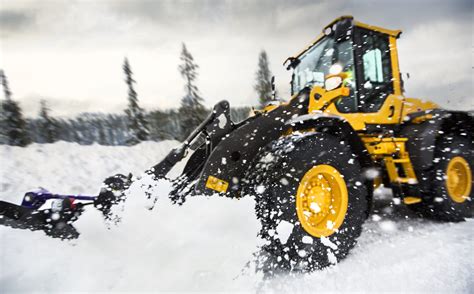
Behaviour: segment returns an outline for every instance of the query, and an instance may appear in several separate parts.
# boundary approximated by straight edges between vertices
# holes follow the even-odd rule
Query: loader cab
[[[353,124],[354,129],[365,129],[366,123],[380,124],[387,123],[396,123],[400,121],[393,119],[401,115],[403,97],[401,87],[396,40],[402,32],[398,30],[389,30],[364,24],[356,21],[350,16],[344,16],[335,20],[323,29],[323,33],[307,48],[294,57],[288,59],[289,63],[288,68],[293,70],[291,85],[292,93],[297,93],[305,88],[324,87],[326,77],[343,72],[344,76],[343,85],[350,89],[349,96],[339,99],[326,111],[343,116],[348,119],[352,117],[356,120]],[[360,116],[354,116],[361,113],[365,113],[366,121],[362,122]]]
[[[354,30],[354,44],[357,44],[354,48],[354,58],[356,62],[355,70],[357,79],[357,96],[358,112],[378,112],[389,94],[394,94],[394,86],[393,75],[400,75],[393,71],[390,50],[389,35],[379,32],[355,26]]]

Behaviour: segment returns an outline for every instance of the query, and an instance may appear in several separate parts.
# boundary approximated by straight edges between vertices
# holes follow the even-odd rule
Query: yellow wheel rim
[[[296,198],[296,208],[298,218],[303,228],[311,235],[317,237],[326,237],[331,235],[342,225],[347,211],[348,203],[348,191],[343,176],[333,167],[329,165],[317,165],[309,170],[303,177],[298,187]]]
[[[471,191],[472,185],[472,175],[470,167],[467,161],[463,157],[457,156],[452,158],[448,164],[446,172],[446,185],[448,192],[448,194],[452,200],[458,203],[464,202],[469,196]]]

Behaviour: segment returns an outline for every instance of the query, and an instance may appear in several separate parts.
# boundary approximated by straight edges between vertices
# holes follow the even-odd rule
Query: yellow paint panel
[[[405,196],[403,200],[406,205],[414,204],[422,202],[422,199],[418,197],[414,197],[408,196],[406,198]]]
[[[383,184],[383,181],[381,176],[377,176],[379,177],[374,178],[373,183],[373,188],[376,189],[382,184]]]
[[[277,104],[269,104],[263,108],[261,112],[269,112],[275,109],[280,105]]]
[[[436,109],[440,106],[430,101],[424,101],[419,99],[413,98],[405,98],[404,100],[402,117],[403,116],[404,117],[411,113],[423,111],[432,109]]]
[[[209,176],[206,182],[206,188],[208,188],[214,190],[218,192],[223,193],[227,192],[228,187],[229,185],[229,183],[223,180],[213,176]]]
[[[405,142],[409,139],[405,138],[392,138],[394,137],[389,138],[367,137],[361,137],[361,138],[365,145],[368,151],[372,155],[391,155],[397,153],[405,153]]]
[[[378,112],[370,113],[340,113],[337,109],[333,102],[325,111],[325,112],[333,114],[338,115],[345,118],[351,125],[356,131],[365,130],[365,124],[399,124],[401,119],[400,118],[401,114],[403,97],[396,95],[389,95],[386,99],[380,110]]]
[[[427,115],[423,115],[415,118],[411,120],[412,123],[417,124],[421,123],[427,120],[429,120],[433,118],[433,115],[431,114],[425,114]]]
[[[402,95],[401,84],[401,76],[399,68],[398,53],[396,41],[396,37],[390,35],[389,40],[390,56],[392,68],[392,74],[394,93],[396,95]]]
[[[341,97],[345,97],[350,95],[350,91],[348,87],[342,86],[339,88],[331,91],[327,91],[319,86],[314,86],[310,93],[310,98],[309,102],[308,113],[310,113],[321,110],[330,105],[337,99]],[[317,96],[321,97],[318,99],[314,98]]]

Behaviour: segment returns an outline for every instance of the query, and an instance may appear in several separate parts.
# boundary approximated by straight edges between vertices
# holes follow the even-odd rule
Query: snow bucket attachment
[[[48,235],[52,237],[64,239],[71,239],[76,238],[80,235],[72,225],[72,223],[77,220],[83,211],[84,203],[73,203],[76,199],[72,196],[52,194],[44,190],[37,192],[29,192],[25,194],[23,201],[21,205],[0,201],[0,224],[14,228],[33,230],[42,230]],[[48,208],[40,209],[48,200],[52,200]]]
[[[0,201],[0,224],[17,229],[40,230],[44,231],[49,237],[64,239],[73,239],[78,237],[79,233],[72,224],[78,219],[83,212],[85,206],[92,205],[102,212],[105,220],[111,220],[112,216],[111,207],[125,200],[122,192],[129,186],[131,178],[119,174],[106,179],[99,195],[95,196],[77,195],[68,195],[54,194],[42,188],[37,191],[33,191],[25,193],[21,205]]]

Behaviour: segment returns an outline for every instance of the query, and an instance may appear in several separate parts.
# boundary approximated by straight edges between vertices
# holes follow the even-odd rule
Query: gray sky
[[[320,33],[323,26],[338,16],[350,14],[360,21],[393,29],[403,29],[399,45],[401,72],[410,72],[411,78],[406,82],[407,96],[429,99],[449,108],[474,109],[473,86],[473,6],[471,0],[355,1],[219,1],[215,0],[201,1],[47,1],[0,0],[0,67],[6,71],[15,99],[20,101],[26,115],[37,115],[40,98],[48,99],[54,115],[66,115],[89,111],[119,112],[126,107],[126,89],[121,68],[124,56],[128,56],[138,84],[136,88],[142,106],[147,109],[176,107],[184,92],[182,79],[177,69],[181,45],[184,41],[200,67],[197,84],[208,106],[224,98],[234,105],[254,105],[257,99],[253,86],[259,50],[265,49],[268,53],[279,92],[284,98],[289,97],[289,74],[281,64],[287,57],[296,53],[306,46]]]

